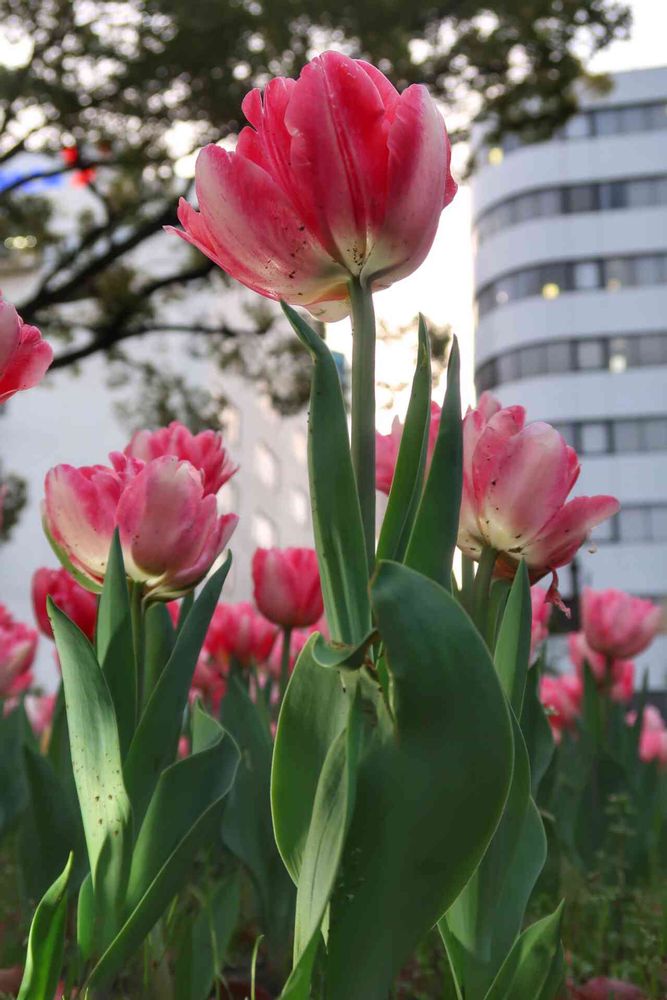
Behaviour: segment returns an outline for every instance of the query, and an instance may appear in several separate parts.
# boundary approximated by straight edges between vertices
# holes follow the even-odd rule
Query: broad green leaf
[[[349,645],[327,641],[319,632],[312,648],[312,654],[317,664],[325,668],[336,669],[357,670],[364,665],[367,660],[369,647],[378,637],[376,632],[372,631],[360,642],[354,645]]]
[[[24,974],[17,1000],[53,1000],[62,966],[67,912],[67,887],[72,866],[72,856],[70,855],[62,872],[42,897],[33,918],[29,934]]]
[[[546,858],[546,839],[539,814],[530,795],[530,773],[528,757],[519,726],[513,716],[514,764],[512,783],[500,823],[478,868],[462,892],[439,923],[454,973],[464,996],[482,997],[495,977],[521,928],[527,903]]]
[[[91,973],[88,984],[91,988],[107,982],[135,952],[186,879],[197,850],[215,836],[223,810],[225,797],[233,782],[239,759],[239,749],[218,723],[196,706],[193,715],[193,745],[209,745],[168,767],[161,775],[137,837],[127,888],[125,922]],[[204,740],[198,730],[204,730]]]
[[[517,717],[521,714],[530,656],[532,611],[531,607],[530,586],[526,564],[523,560],[518,566],[501,621],[494,652],[494,661],[504,691]]]
[[[561,984],[563,959],[560,940],[563,904],[561,903],[554,913],[538,921],[525,930],[519,937],[486,995],[484,1000],[527,1000],[531,998],[538,1000],[553,1000]]]
[[[295,894],[294,887],[279,855],[273,836],[270,802],[270,781],[273,744],[267,720],[261,707],[253,702],[238,677],[231,677],[221,708],[221,722],[239,746],[241,759],[235,782],[227,801],[222,824],[222,841],[246,867],[251,876],[258,897],[263,929],[273,950],[289,955],[289,933],[292,925]]]
[[[176,996],[182,1000],[209,1000],[216,976],[221,975],[227,956],[228,949],[238,922],[241,899],[241,888],[240,869],[226,876],[209,892],[191,927],[187,928],[187,937],[175,964],[175,982]]]
[[[18,820],[26,805],[28,790],[23,752],[23,747],[30,727],[21,705],[4,716],[4,705],[0,703],[0,839],[4,836]]]
[[[378,543],[377,558],[402,561],[422,493],[430,422],[431,378],[432,380],[429,337],[424,318],[420,314],[418,332],[418,352],[410,399],[407,412],[393,479]]]
[[[285,985],[280,995],[280,1000],[311,1000],[311,982],[314,964],[322,938],[318,935],[313,935],[307,948],[293,968]]]
[[[91,875],[88,873],[82,882],[77,901],[77,943],[82,956],[86,961],[92,957],[95,947],[95,902]]]
[[[455,336],[452,343],[447,375],[447,386],[438,435],[433,453],[431,465],[410,538],[405,559],[407,565],[440,584],[445,590],[450,590],[452,567],[458,532],[462,485],[462,459],[463,452],[459,377],[460,369],[458,342]]]
[[[358,643],[370,630],[370,611],[368,595],[368,571],[361,514],[351,461],[347,421],[337,366],[329,349],[320,336],[289,306],[283,303],[283,309],[296,334],[310,353],[314,363],[309,412],[309,434],[308,457],[313,525],[327,620],[333,639],[348,644]]]
[[[133,642],[129,594],[120,542],[116,530],[112,543],[102,591],[99,601],[96,630],[96,653],[113,700],[118,727],[121,755],[124,759],[130,744],[136,723],[137,711],[137,675]]]
[[[182,725],[182,720],[196,663],[224,582],[231,564],[231,555],[205,584],[180,630],[172,653],[153,689],[132,741],[125,764],[124,775],[137,823],[141,822],[159,775],[175,758]]]
[[[360,699],[358,690],[347,728],[331,744],[320,775],[299,877],[296,906],[294,959],[295,965],[309,948],[313,937],[317,937],[336,882],[345,839],[354,808],[360,735]]]
[[[103,940],[113,931],[124,894],[131,850],[132,824],[131,808],[123,782],[118,730],[111,694],[90,642],[83,634],[49,599],[48,606],[61,665],[66,704],[72,764],[95,894],[100,934]]]
[[[321,668],[313,659],[313,647],[317,639],[314,635],[308,640],[297,661],[281,707],[274,748],[271,781],[271,800],[275,840],[284,863],[294,882],[298,883],[302,860],[310,825],[313,805],[321,771],[331,744],[347,724],[351,703],[350,693],[355,683],[354,677],[347,677],[347,694],[338,671]]]
[[[68,856],[75,851],[79,872],[73,874],[73,882],[78,883],[87,869],[82,828],[78,810],[74,810],[60,779],[47,759],[27,744],[24,749],[26,775],[29,789],[28,806],[22,818],[17,844],[20,861],[23,886],[28,899],[36,903],[62,871]]]
[[[461,606],[441,586],[409,568],[385,561],[378,566],[371,592],[377,624],[384,646],[394,694],[395,728],[392,733],[379,726],[359,762],[355,810],[346,843],[336,891],[331,902],[327,965],[328,1000],[380,1000],[387,997],[393,978],[418,943],[458,896],[483,856],[500,818],[511,780],[513,749],[509,712],[488,650]]]

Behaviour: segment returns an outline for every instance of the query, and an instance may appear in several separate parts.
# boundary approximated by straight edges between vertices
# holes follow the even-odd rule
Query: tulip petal
[[[115,517],[122,484],[113,470],[101,466],[78,469],[68,465],[59,465],[48,472],[45,481],[45,515],[47,527],[56,544],[61,547],[76,568],[100,581],[104,576],[115,525]]]
[[[14,307],[9,303],[0,297],[0,383],[3,378],[5,368],[20,343],[20,333],[21,323]]]
[[[592,497],[578,497],[565,504],[541,530],[537,536],[525,547],[523,554],[531,567],[545,567],[544,572],[568,564],[586,540],[594,527],[618,512],[620,505],[617,499],[610,496],[600,495]]]
[[[9,359],[3,371],[0,367],[0,402],[6,400],[16,392],[31,388],[40,382],[52,362],[53,356],[53,351],[50,345],[43,339],[39,330],[33,326],[21,324],[20,342]]]

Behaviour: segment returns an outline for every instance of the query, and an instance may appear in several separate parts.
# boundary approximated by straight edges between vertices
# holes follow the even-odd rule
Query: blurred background
[[[0,288],[28,322],[38,325],[55,346],[56,361],[44,384],[0,410],[0,479],[7,489],[0,552],[0,598],[16,616],[30,621],[30,578],[37,565],[55,565],[38,525],[44,472],[55,463],[94,464],[124,446],[133,430],[179,419],[194,430],[221,426],[242,471],[222,490],[221,503],[240,513],[228,599],[249,597],[249,559],[256,546],[311,544],[305,436],[310,363],[273,304],[239,287],[187,245],[163,234],[180,196],[191,197],[196,151],[211,140],[232,149],[242,126],[241,102],[246,92],[277,74],[295,75],[307,59],[331,46],[372,60],[400,87],[425,81],[439,100],[453,140],[459,193],[444,215],[430,258],[415,275],[376,297],[382,332],[378,352],[380,430],[404,411],[415,352],[415,313],[422,310],[432,325],[436,392],[453,332],[462,342],[465,403],[485,389],[555,424],[583,457],[579,493],[613,492],[624,508],[562,579],[577,627],[577,596],[583,585],[617,586],[667,605],[667,73],[664,54],[667,9],[653,0],[504,0],[489,7],[478,0],[422,4],[407,0],[357,0],[353,3],[235,0],[0,0]],[[656,690],[665,687],[667,644],[664,635],[640,661]],[[349,325],[341,321],[323,331],[338,356],[344,385],[350,348]],[[41,677],[48,679],[50,651],[44,650]]]

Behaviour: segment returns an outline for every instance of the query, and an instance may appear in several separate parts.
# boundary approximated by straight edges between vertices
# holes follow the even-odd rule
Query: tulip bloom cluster
[[[4,403],[19,391],[30,389],[40,382],[50,365],[53,357],[52,349],[43,339],[39,330],[35,327],[24,323],[12,305],[2,298],[0,293],[0,404]]]
[[[167,601],[182,595],[196,585],[207,573],[228,542],[238,521],[236,514],[218,515],[216,497],[210,488],[231,475],[228,455],[214,434],[203,442],[172,426],[170,439],[165,441],[158,431],[155,451],[163,452],[147,461],[126,454],[112,453],[110,466],[74,467],[60,464],[46,475],[44,514],[45,529],[60,559],[89,590],[99,591],[103,582],[113,533],[118,530],[127,574],[132,581],[141,585],[148,599]],[[188,452],[198,465],[169,451],[170,447]],[[141,438],[141,451],[151,454],[151,438]],[[130,450],[138,446],[135,438]]]

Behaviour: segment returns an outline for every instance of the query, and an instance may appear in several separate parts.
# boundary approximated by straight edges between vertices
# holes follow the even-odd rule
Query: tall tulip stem
[[[280,680],[280,697],[282,702],[287,686],[289,679],[290,657],[291,636],[292,632],[291,628],[285,627],[282,633],[282,646],[281,657]]]
[[[145,696],[144,655],[145,632],[144,627],[143,586],[139,583],[131,583],[130,588],[130,602],[133,645],[136,673],[137,717],[139,717],[143,707],[143,701]]]
[[[489,597],[489,593],[493,572],[498,554],[497,550],[488,546],[483,549],[473,584],[473,619],[481,633],[485,636],[487,635],[487,624]]]
[[[353,345],[351,399],[351,455],[361,510],[369,571],[373,568],[375,553],[375,348],[376,336],[375,317],[371,290],[358,279],[352,279],[349,284],[350,293]]]

